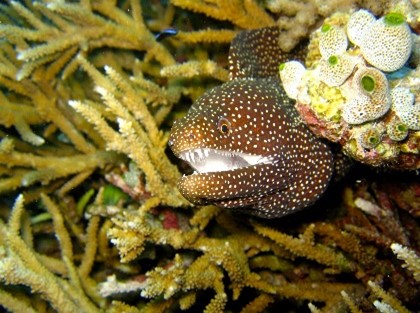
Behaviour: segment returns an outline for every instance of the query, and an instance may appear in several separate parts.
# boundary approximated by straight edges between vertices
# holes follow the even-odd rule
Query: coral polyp
[[[309,49],[305,62],[307,69],[299,76],[288,74],[289,80],[284,80],[284,73],[279,75],[286,90],[293,88],[294,92],[288,95],[296,100],[296,106],[303,119],[315,134],[340,144],[347,155],[361,162],[375,166],[388,166],[400,169],[420,169],[419,133],[420,127],[420,79],[418,67],[420,62],[419,53],[419,38],[407,22],[409,20],[416,25],[412,18],[413,12],[408,9],[404,11],[397,6],[388,8],[384,15],[377,18],[368,10],[362,9],[351,14],[337,13],[326,19],[321,27],[312,34]],[[290,68],[285,64],[284,69]]]

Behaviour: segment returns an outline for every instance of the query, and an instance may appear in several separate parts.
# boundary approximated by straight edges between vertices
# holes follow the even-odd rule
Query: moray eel
[[[223,208],[233,209],[264,218],[277,218],[309,206],[325,191],[333,171],[333,158],[329,147],[314,136],[302,122],[292,102],[287,97],[277,77],[279,64],[293,58],[299,58],[301,52],[293,51],[289,54],[282,52],[278,46],[279,28],[272,27],[249,31],[244,31],[238,34],[233,41],[229,52],[230,77],[229,81],[204,93],[192,106],[187,115],[173,125],[169,141],[169,145],[176,156],[188,162],[196,172],[180,179],[178,187],[183,196],[196,205],[211,203]]]

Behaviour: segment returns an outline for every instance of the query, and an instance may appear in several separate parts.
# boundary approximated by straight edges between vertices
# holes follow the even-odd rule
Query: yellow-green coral
[[[68,232],[63,223],[63,219],[61,214],[56,206],[47,196],[43,196],[43,200],[46,206],[52,215],[57,236],[61,245],[61,262],[66,270],[62,279],[53,272],[57,269],[50,269],[43,259],[37,256],[33,249],[31,242],[25,242],[23,238],[19,235],[21,227],[21,221],[24,211],[24,200],[23,196],[19,196],[16,201],[8,225],[2,225],[2,232],[5,237],[5,242],[2,247],[2,259],[0,265],[0,279],[6,284],[22,284],[30,287],[35,293],[39,293],[44,299],[46,299],[55,310],[65,312],[78,312],[82,310],[85,312],[99,312],[98,306],[89,298],[85,292],[89,289],[95,293],[91,285],[92,281],[88,277],[90,270],[90,266],[82,266],[87,269],[83,269],[80,273],[74,265],[72,243]],[[17,309],[20,305],[8,302],[8,298],[4,298],[5,303],[0,299],[0,303],[13,311]],[[33,303],[25,296],[20,293],[21,301],[25,303],[30,310],[34,310]],[[87,253],[95,254],[96,249],[88,249]]]
[[[308,94],[310,98],[311,104],[314,108],[318,114],[328,121],[334,122],[338,122],[341,118],[341,108],[340,104],[345,99],[342,93],[338,88],[334,87],[330,87],[321,81],[311,80],[310,76],[304,78],[308,83]]]

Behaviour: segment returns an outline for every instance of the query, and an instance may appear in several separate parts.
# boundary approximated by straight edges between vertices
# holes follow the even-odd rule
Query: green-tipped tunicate
[[[377,119],[381,117],[388,112],[391,104],[389,93],[389,87],[387,77],[380,71],[371,67],[359,67],[354,75],[352,79],[351,91],[350,92],[351,96],[348,102],[344,104],[342,116],[345,121],[350,124],[359,124]]]
[[[283,84],[285,91],[289,98],[296,99],[298,93],[298,89],[297,89],[306,70],[304,66],[300,62],[296,61],[290,61],[285,63],[280,64],[279,69],[280,78]]]
[[[321,54],[323,58],[328,58],[333,55],[338,55],[343,53],[346,51],[348,44],[347,36],[342,28],[328,25],[329,24],[325,24],[321,29],[321,34],[319,44],[319,49]]]
[[[327,59],[320,59],[320,70],[319,74],[320,80],[326,84],[331,87],[339,86],[343,84],[352,73],[356,63],[355,59],[351,56],[346,53],[339,55],[332,55]]]
[[[412,33],[408,25],[403,18],[396,14],[391,13],[381,18],[372,24],[366,32],[360,44],[361,51],[367,62],[379,69],[386,72],[391,72],[400,69],[408,60],[411,54],[413,45]]]
[[[392,108],[401,120],[409,129],[416,130],[420,130],[420,103],[415,103],[415,96],[408,88],[402,87],[395,87],[391,92],[391,98]]]

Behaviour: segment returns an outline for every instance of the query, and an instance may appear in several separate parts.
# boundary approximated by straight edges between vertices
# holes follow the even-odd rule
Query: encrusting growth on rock
[[[361,9],[350,14],[344,13],[337,13],[328,18],[320,28],[312,34],[307,57],[305,61],[307,68],[303,74],[296,75],[294,80],[282,78],[293,76],[281,70],[280,75],[285,91],[296,100],[296,107],[303,119],[313,132],[319,136],[338,143],[346,155],[366,164],[401,169],[420,169],[420,156],[418,146],[420,115],[418,98],[420,93],[417,48],[418,34],[415,33],[416,25],[411,14],[417,14],[412,6],[394,3],[378,19],[369,11]],[[389,131],[376,137],[379,141],[372,145],[365,144],[365,128],[379,128]],[[401,6],[407,9],[402,12]],[[285,71],[290,67],[284,66]]]

